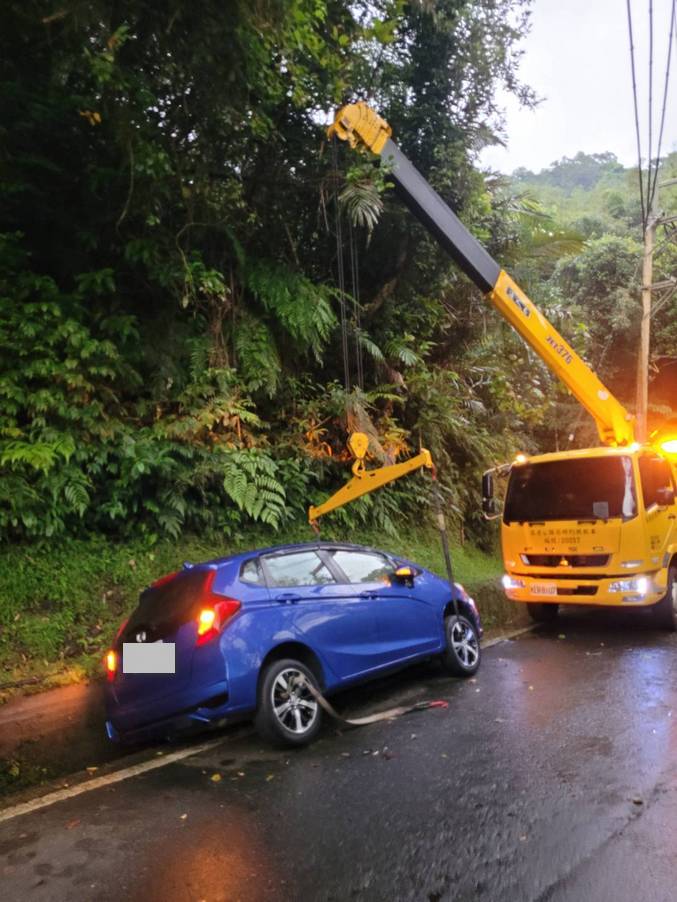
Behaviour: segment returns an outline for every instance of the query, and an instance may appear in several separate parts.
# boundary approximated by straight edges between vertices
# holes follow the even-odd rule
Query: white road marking
[[[84,782],[74,786],[54,791],[44,796],[0,811],[0,823],[74,797],[84,793],[110,785],[189,757],[212,749],[223,743],[224,739],[220,738],[203,744],[175,751],[152,759]]]

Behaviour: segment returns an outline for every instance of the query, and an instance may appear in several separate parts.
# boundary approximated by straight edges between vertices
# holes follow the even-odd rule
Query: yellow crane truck
[[[488,518],[501,516],[502,551],[505,569],[503,584],[508,598],[526,604],[532,619],[542,622],[556,618],[560,605],[594,605],[606,607],[651,607],[657,627],[677,629],[677,436],[665,432],[649,444],[636,442],[633,418],[513,280],[487,252],[394,143],[388,123],[362,101],[339,109],[327,135],[346,141],[355,148],[371,151],[386,164],[399,196],[499,312],[510,323],[595,420],[602,446],[527,457],[521,454],[511,463],[487,471],[483,478],[483,511]],[[494,476],[508,477],[502,512],[494,493]]]

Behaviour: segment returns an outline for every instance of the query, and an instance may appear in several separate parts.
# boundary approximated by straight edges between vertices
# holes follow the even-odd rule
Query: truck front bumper
[[[524,574],[506,574],[503,578],[503,586],[507,597],[512,601],[526,603],[548,603],[613,607],[646,607],[658,603],[666,592],[667,580],[663,572],[649,574],[615,575],[598,579],[592,579],[584,574],[568,574],[564,580],[560,575],[540,574],[536,576]]]

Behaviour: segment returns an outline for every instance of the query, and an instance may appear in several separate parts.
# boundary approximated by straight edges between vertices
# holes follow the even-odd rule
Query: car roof
[[[381,554],[391,554],[374,547],[343,542],[315,540],[310,542],[285,544],[260,548],[256,548],[203,562],[196,566],[218,566],[238,560],[243,560],[255,556],[286,553],[298,550],[327,548],[344,550],[373,552]]]

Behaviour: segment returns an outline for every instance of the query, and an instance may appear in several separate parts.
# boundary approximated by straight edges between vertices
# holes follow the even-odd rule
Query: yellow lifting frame
[[[355,458],[352,468],[353,478],[328,499],[317,507],[311,506],[308,512],[308,519],[311,526],[317,529],[317,521],[320,517],[416,470],[423,468],[433,470],[434,466],[430,452],[423,447],[417,455],[401,463],[388,465],[372,470],[366,470],[364,463],[369,441],[367,434],[357,432],[350,436],[348,446]]]

